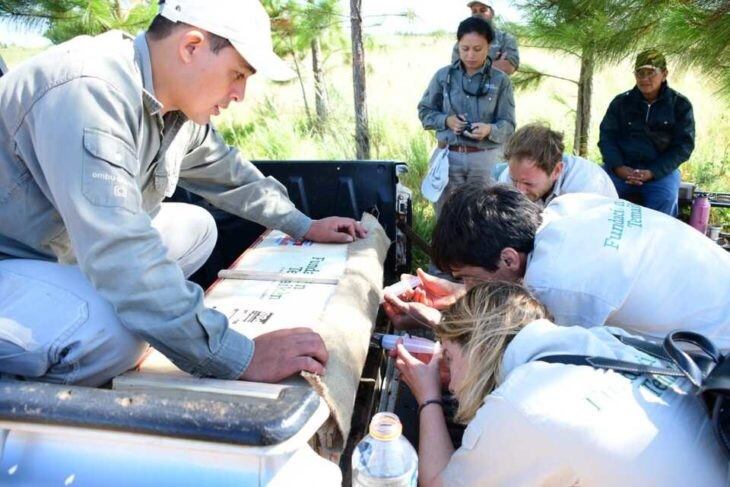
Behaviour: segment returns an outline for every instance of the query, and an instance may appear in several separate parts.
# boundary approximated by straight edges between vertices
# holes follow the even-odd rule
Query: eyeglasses
[[[651,78],[659,74],[662,71],[658,68],[642,68],[634,72],[636,78],[641,79]]]

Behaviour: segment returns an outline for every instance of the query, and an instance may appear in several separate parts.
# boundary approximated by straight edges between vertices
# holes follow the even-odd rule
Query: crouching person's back
[[[524,478],[525,484],[580,485],[726,485],[727,462],[717,440],[713,436],[712,426],[700,400],[692,394],[690,382],[684,378],[624,374],[585,366],[546,363],[535,359],[548,355],[571,354],[602,356],[646,364],[658,361],[621,343],[605,328],[560,327],[546,320],[539,320],[526,325],[506,348],[502,363],[504,380],[487,398],[470,425],[466,439],[474,442],[474,449],[466,454],[496,455],[490,466],[489,481],[497,484],[516,485]],[[448,470],[457,482],[464,471],[457,460]]]
[[[461,447],[455,451],[449,445],[439,444],[438,430],[446,427],[440,407],[429,405],[420,411],[420,477],[424,485],[555,485],[559,486],[632,485],[727,485],[728,461],[713,434],[711,422],[699,398],[692,394],[689,382],[684,378],[624,374],[583,366],[549,363],[538,359],[553,355],[588,355],[605,357],[651,365],[659,361],[618,341],[608,328],[559,327],[551,322],[545,308],[518,285],[494,282],[475,287],[454,306],[437,328],[450,370],[450,388],[459,400],[458,418],[468,423]],[[434,366],[414,362],[400,350],[400,367],[421,405],[436,393],[428,377]]]

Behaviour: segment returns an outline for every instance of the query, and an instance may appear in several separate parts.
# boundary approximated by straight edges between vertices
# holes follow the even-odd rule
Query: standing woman
[[[478,17],[470,17],[460,23],[457,32],[459,60],[438,70],[431,81],[418,106],[419,117],[425,130],[436,130],[439,149],[449,149],[449,182],[436,206],[438,212],[447,194],[455,187],[469,180],[480,179],[487,183],[491,181],[493,167],[501,155],[502,145],[515,130],[515,113],[513,91],[509,76],[491,66],[491,61],[488,57],[490,44],[494,38],[494,31],[488,22]]]
[[[587,366],[543,362],[539,358],[554,355],[591,355],[649,365],[660,365],[659,361],[619,341],[608,327],[583,328],[558,326],[549,321],[546,309],[518,284],[494,281],[474,287],[445,314],[435,330],[444,347],[425,365],[398,344],[396,365],[419,403],[419,486],[578,486],[669,485],[728,486],[728,463],[718,441],[714,438],[709,416],[686,378],[619,373]],[[453,449],[442,410],[439,365],[442,353],[450,372],[450,388],[460,402],[456,419],[468,423],[459,450]]]

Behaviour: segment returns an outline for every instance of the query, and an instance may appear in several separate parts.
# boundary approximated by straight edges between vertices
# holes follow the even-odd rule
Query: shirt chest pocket
[[[122,208],[134,213],[140,210],[141,202],[141,196],[136,179],[139,170],[137,156],[125,142],[115,136],[93,129],[85,129],[83,141],[84,145],[82,184],[82,191],[87,200],[94,205],[101,207]]]
[[[182,163],[182,154],[174,150],[169,150],[160,158],[154,171],[154,186],[156,191],[164,197],[170,197],[174,192],[178,183],[181,161]]]
[[[674,114],[668,110],[657,111],[659,112],[654,116],[650,118],[648,124],[650,130],[670,133],[673,132],[675,124]]]
[[[484,87],[486,94],[477,98],[476,102],[478,106],[479,114],[479,122],[488,123],[492,123],[496,121],[496,114],[498,98],[498,91],[496,86],[489,82]]]

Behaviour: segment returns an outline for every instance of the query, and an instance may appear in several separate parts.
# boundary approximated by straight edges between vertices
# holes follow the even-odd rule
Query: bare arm
[[[442,485],[440,474],[446,467],[454,453],[454,449],[446,427],[446,423],[441,405],[433,403],[426,406],[420,412],[419,465],[419,473],[420,485],[429,486],[438,486]],[[401,374],[401,378],[407,383],[420,406],[429,400],[441,400],[441,390],[439,369],[441,358],[441,350],[438,346],[430,362],[426,364],[412,356],[400,343],[397,347],[396,366]]]

